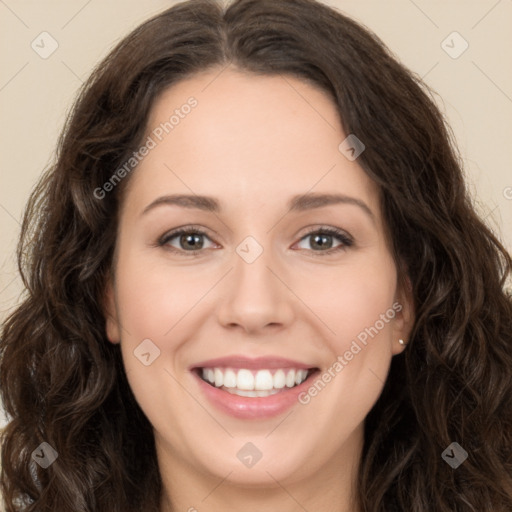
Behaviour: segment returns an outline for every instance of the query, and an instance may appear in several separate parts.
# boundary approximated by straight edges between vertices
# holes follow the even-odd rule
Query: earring
[[[401,345],[406,345],[405,341],[402,339],[400,339],[398,340]]]

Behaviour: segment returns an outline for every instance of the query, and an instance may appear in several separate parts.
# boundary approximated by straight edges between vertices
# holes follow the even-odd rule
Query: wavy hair
[[[406,69],[373,33],[341,13],[313,0],[237,0],[224,8],[212,0],[182,2],[143,23],[119,43],[97,67],[82,88],[61,134],[55,159],[32,192],[25,211],[17,253],[25,294],[2,328],[0,346],[0,392],[9,421],[1,436],[1,486],[6,512],[157,512],[162,490],[151,425],[136,402],[127,381],[118,346],[107,342],[102,302],[105,283],[112,270],[119,207],[128,177],[101,201],[94,194],[141,144],[151,107],[164,89],[201,71],[232,65],[247,73],[297,77],[329,93],[339,112],[344,132],[357,134],[367,147],[357,161],[379,187],[383,211],[399,275],[410,279],[415,307],[415,321],[407,349],[394,357],[382,394],[366,418],[364,448],[358,478],[358,499],[363,512],[469,512],[512,511],[512,300],[504,291],[512,260],[497,237],[477,215],[463,180],[462,162],[452,135],[428,88],[417,75]],[[46,470],[35,464],[31,454],[44,441],[57,450],[58,459]],[[440,455],[454,441],[467,450],[468,458],[455,470]]]

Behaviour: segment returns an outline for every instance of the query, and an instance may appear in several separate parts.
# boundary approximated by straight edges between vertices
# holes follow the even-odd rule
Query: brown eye
[[[185,253],[183,252],[194,253],[204,248],[204,237],[208,238],[206,233],[197,229],[183,229],[183,228],[166,234],[159,240],[158,245],[169,247],[174,252],[178,252]]]
[[[319,253],[330,253],[345,249],[353,245],[352,239],[347,236],[347,234],[342,231],[335,228],[319,228],[309,233],[302,238],[301,241],[310,239],[310,248],[305,247],[308,250]],[[336,238],[340,243],[336,246],[333,247],[333,243]]]

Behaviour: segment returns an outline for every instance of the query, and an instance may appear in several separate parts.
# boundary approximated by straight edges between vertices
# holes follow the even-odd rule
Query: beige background
[[[17,305],[22,283],[17,274],[14,256],[23,208],[30,192],[42,170],[52,157],[58,135],[76,92],[93,67],[119,39],[145,19],[176,3],[171,1],[99,0],[44,1],[38,0],[0,0],[0,109],[2,122],[0,129],[1,178],[0,193],[0,321]],[[328,0],[327,4],[335,6],[376,32],[403,63],[423,78],[439,95],[438,102],[454,130],[466,165],[467,179],[482,214],[505,242],[508,250],[512,252],[512,68],[510,54],[512,47],[512,0]],[[467,50],[454,60],[440,45],[455,30],[470,44]],[[31,48],[32,41],[42,46],[40,33],[47,31],[58,43],[58,49],[45,60]],[[462,48],[463,40],[451,37],[446,42],[454,52]]]

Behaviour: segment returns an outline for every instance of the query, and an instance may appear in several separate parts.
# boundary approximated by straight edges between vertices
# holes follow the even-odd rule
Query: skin
[[[380,209],[378,188],[355,161],[349,161],[337,148],[345,138],[334,102],[324,92],[293,77],[249,75],[232,68],[204,72],[168,88],[152,106],[147,135],[193,95],[199,103],[141,162],[130,178],[121,208],[115,257],[115,275],[105,288],[106,334],[111,343],[120,343],[126,372],[136,399],[154,427],[159,466],[164,484],[162,511],[244,512],[314,510],[320,512],[352,512],[360,510],[351,500],[363,443],[364,419],[381,394],[392,357],[405,349],[397,340],[407,340],[414,320],[410,298],[398,285],[396,265],[391,254]],[[217,410],[202,394],[188,367],[203,360],[239,353],[252,357],[271,355],[286,357],[326,370],[349,349],[357,335],[372,325],[397,301],[403,307],[306,406],[298,403],[281,415],[269,419],[240,420]],[[340,193],[364,201],[374,217],[355,204],[336,204],[299,212],[287,212],[289,198],[307,193]],[[222,211],[215,213],[163,204],[141,214],[157,197],[177,193],[213,196],[221,203]],[[175,228],[192,224],[207,231],[197,258],[188,255],[192,250],[177,237],[160,247],[158,238]],[[353,238],[353,246],[346,247],[335,237],[324,247],[315,246],[314,236],[306,236],[309,227],[337,227]],[[236,247],[249,235],[263,247],[263,253],[250,265],[236,253]],[[133,352],[147,337],[160,349],[160,356],[146,367]],[[235,455],[249,441],[263,453],[260,461],[249,469]]]

